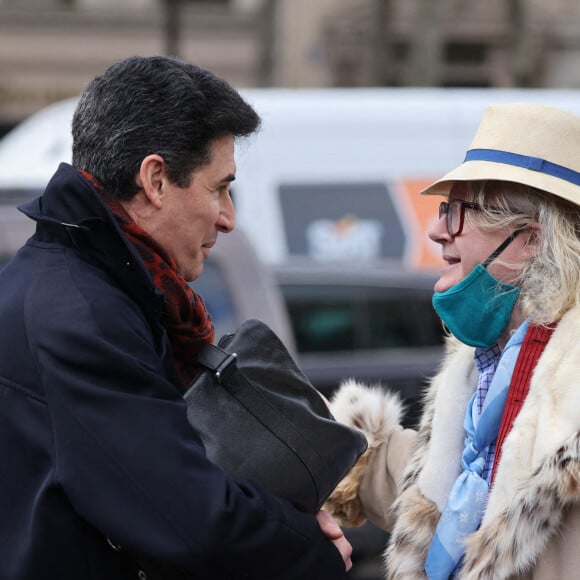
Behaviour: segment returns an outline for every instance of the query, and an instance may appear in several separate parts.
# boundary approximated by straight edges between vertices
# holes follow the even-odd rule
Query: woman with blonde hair
[[[335,417],[364,431],[370,448],[330,498],[326,507],[347,525],[359,525],[367,518],[392,533],[386,553],[386,578],[479,579],[525,578],[544,580],[577,578],[580,567],[580,262],[580,117],[543,105],[518,103],[488,106],[464,162],[422,193],[445,196],[428,237],[440,245],[444,264],[434,290],[433,305],[449,333],[446,357],[425,393],[423,414],[417,431],[400,427],[403,406],[397,395],[347,381],[331,401]]]

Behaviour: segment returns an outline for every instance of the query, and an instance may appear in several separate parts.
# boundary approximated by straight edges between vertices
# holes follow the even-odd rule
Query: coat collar
[[[155,286],[140,256],[132,244],[128,241],[111,213],[98,193],[84,177],[74,168],[68,164],[62,163],[48,184],[42,196],[19,206],[18,209],[37,223],[35,238],[45,241],[52,241],[74,247],[87,259],[96,263],[114,277],[118,284],[140,305],[147,316],[159,320],[163,306],[163,296]]]
[[[85,178],[78,171],[68,164],[62,162],[48,184],[42,196],[19,206],[19,210],[38,223],[66,224],[82,227],[89,227],[96,222],[110,222],[112,217],[99,195]]]

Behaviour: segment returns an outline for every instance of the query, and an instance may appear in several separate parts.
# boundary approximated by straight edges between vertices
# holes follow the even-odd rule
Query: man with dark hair
[[[338,526],[326,512],[308,516],[249,482],[231,479],[206,458],[201,440],[187,421],[183,395],[198,370],[194,363],[197,352],[214,338],[213,325],[202,301],[187,283],[197,278],[219,234],[232,231],[236,219],[228,188],[235,177],[234,139],[252,134],[259,125],[259,116],[228,83],[195,66],[168,57],[133,57],[113,65],[88,85],[81,97],[73,119],[73,166],[61,164],[41,197],[20,207],[37,225],[36,232],[0,274],[0,439],[4,467],[0,476],[0,493],[4,503],[0,525],[0,575],[1,579],[116,580],[135,578],[250,579],[339,579],[349,570],[351,548]]]

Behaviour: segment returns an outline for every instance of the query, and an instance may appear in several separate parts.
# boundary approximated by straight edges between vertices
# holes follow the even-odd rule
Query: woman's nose
[[[433,242],[441,244],[450,241],[451,237],[447,231],[446,218],[447,217],[444,213],[440,218],[433,220],[428,230],[428,236]]]

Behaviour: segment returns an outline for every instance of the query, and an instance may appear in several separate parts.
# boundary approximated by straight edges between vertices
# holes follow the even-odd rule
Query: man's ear
[[[167,178],[166,173],[166,165],[164,159],[160,155],[152,154],[145,157],[142,161],[136,179],[136,184],[140,187],[151,204],[157,209],[161,208],[164,189],[164,182]]]

